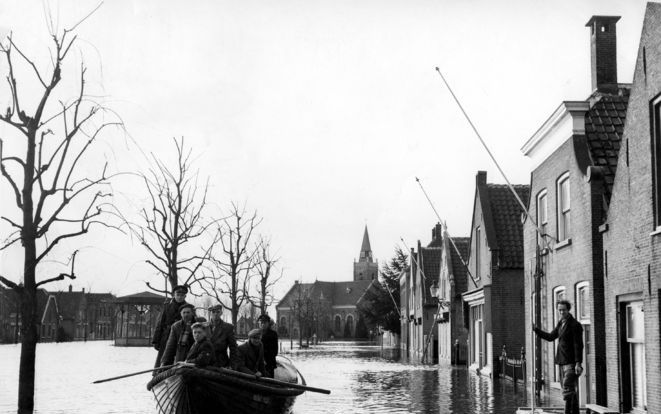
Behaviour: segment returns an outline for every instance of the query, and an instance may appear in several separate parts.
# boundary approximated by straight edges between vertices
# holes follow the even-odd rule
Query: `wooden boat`
[[[278,367],[276,371],[276,380],[263,378],[259,379],[252,375],[215,367],[204,369],[187,366],[172,368],[155,376],[147,385],[147,389],[152,391],[156,400],[159,414],[235,414],[247,413],[282,414],[291,412],[296,397],[305,391],[305,380],[301,377],[303,386],[298,384],[296,368],[289,362],[278,358]]]

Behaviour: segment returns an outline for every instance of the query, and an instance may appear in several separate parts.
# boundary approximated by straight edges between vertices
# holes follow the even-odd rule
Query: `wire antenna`
[[[522,210],[534,225],[536,230],[545,246],[551,250],[546,240],[547,234],[542,233],[542,229],[538,227],[537,222],[531,215],[512,185],[484,140],[466,112],[447,81],[438,67],[434,68],[438,73],[467,121],[492,160],[500,173],[506,182],[508,187],[518,202]]]

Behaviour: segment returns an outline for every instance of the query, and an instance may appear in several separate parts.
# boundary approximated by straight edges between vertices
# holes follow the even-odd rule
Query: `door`
[[[579,386],[579,404],[582,406],[591,402],[590,389],[590,364],[591,344],[590,339],[591,325],[587,324],[583,324],[583,340],[584,344],[583,357],[583,373],[579,378],[578,384]]]

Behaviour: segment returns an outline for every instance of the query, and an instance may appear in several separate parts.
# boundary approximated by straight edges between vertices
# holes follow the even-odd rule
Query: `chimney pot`
[[[68,292],[72,292],[72,285],[70,284],[69,283]]]
[[[616,24],[619,20],[621,16],[592,16],[590,20],[586,23],[586,27],[590,27],[591,61],[591,73],[592,91],[596,90],[602,92],[613,92],[617,90],[617,71]]]

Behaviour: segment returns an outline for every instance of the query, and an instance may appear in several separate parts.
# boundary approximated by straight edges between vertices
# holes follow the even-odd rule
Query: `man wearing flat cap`
[[[155,329],[152,341],[152,345],[158,352],[155,364],[155,367],[160,367],[163,354],[170,332],[171,326],[177,321],[181,319],[179,309],[181,305],[186,304],[185,298],[188,291],[187,287],[184,285],[176,285],[172,290],[173,298],[167,302],[165,304],[158,323]]]
[[[248,334],[248,341],[238,347],[238,359],[237,370],[249,374],[255,375],[259,377],[263,376],[265,371],[264,358],[264,349],[261,340],[261,329],[253,329]]]
[[[180,306],[179,310],[181,318],[172,325],[165,349],[161,361],[161,366],[169,365],[181,361],[185,361],[186,357],[194,342],[192,331],[192,324],[205,321],[195,317],[195,307],[191,304],[186,303]]]
[[[275,330],[272,329],[272,319],[266,314],[262,314],[258,319],[261,330],[261,339],[264,349],[265,371],[263,375],[270,378],[274,378],[274,373],[276,366],[276,357],[278,353],[278,335]]]
[[[210,321],[209,325],[211,342],[214,348],[215,354],[216,365],[225,368],[235,368],[237,364],[237,343],[235,337],[233,324],[224,322],[221,318],[223,309],[222,305],[218,304],[208,308],[210,315]]]

